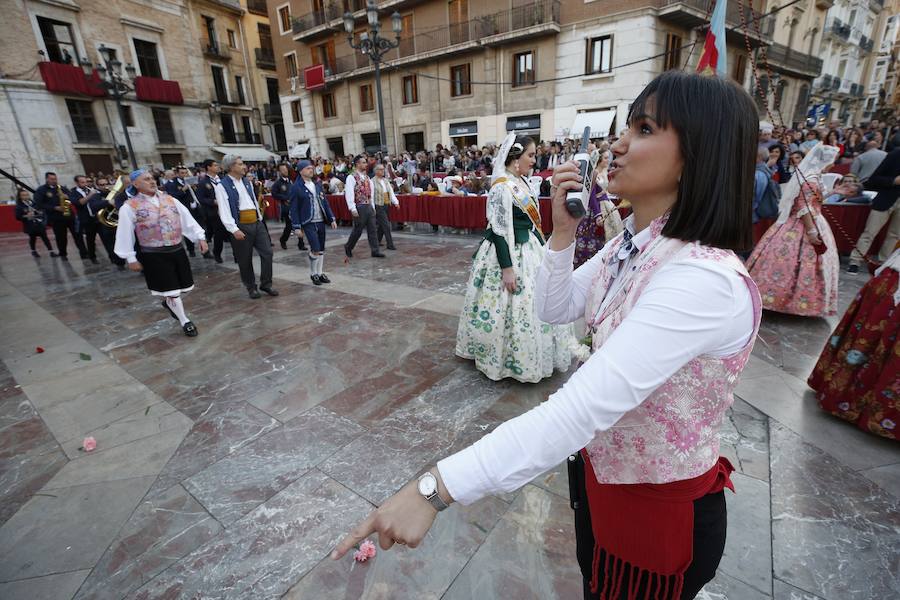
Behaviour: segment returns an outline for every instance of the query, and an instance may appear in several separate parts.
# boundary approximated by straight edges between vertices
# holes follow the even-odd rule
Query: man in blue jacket
[[[331,282],[324,272],[324,261],[326,230],[326,222],[333,229],[337,228],[336,220],[324,193],[321,183],[313,181],[314,169],[310,161],[303,160],[298,163],[299,176],[291,187],[290,196],[290,220],[298,237],[301,231],[305,234],[309,247],[310,274],[313,285],[319,285]]]

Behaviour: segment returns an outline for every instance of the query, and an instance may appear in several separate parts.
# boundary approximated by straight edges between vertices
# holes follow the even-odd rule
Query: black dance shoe
[[[250,298],[253,299],[259,299],[261,296],[260,292],[255,288],[251,289],[250,289],[248,293]]]
[[[183,331],[186,336],[191,337],[195,337],[198,335],[198,331],[195,325],[191,321],[187,321],[183,326]]]
[[[324,274],[320,274],[322,275],[318,275],[318,278],[321,283],[326,284],[331,284],[331,280]]]
[[[377,251],[372,253],[372,257],[381,258],[385,258],[386,256],[385,254],[379,251]]]
[[[270,296],[274,297],[279,295],[278,291],[270,287],[262,287],[262,285],[259,289],[263,292]]]
[[[318,275],[311,275],[311,280],[314,285],[318,286],[322,285],[322,281],[320,276]]]

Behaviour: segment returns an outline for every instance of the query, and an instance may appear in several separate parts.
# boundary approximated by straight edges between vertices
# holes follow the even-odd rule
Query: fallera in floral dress
[[[807,383],[816,391],[819,405],[829,413],[856,424],[862,430],[895,440],[900,439],[900,314],[900,251],[898,248],[860,291],[849,307],[824,348]]]
[[[747,268],[759,289],[764,308],[772,311],[803,316],[828,316],[836,314],[839,259],[833,234],[826,220],[821,213],[821,199],[814,186],[806,182],[803,187],[804,193],[797,196],[786,221],[773,224],[765,233],[746,262]],[[819,256],[805,234],[806,229],[801,217],[811,212],[827,250]]]
[[[534,383],[551,376],[555,370],[565,371],[572,365],[571,350],[577,343],[570,325],[560,326],[543,323],[538,319],[534,301],[537,272],[543,260],[544,250],[537,199],[532,196],[527,182],[509,172],[496,181],[489,192],[487,204],[488,229],[475,255],[458,327],[455,352],[458,356],[475,361],[476,368],[492,380],[511,378],[521,382]],[[502,268],[511,267],[515,270],[518,288],[515,293],[507,292],[502,281]]]

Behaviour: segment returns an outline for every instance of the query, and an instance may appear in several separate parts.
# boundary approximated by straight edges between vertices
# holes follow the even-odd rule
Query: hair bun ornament
[[[523,150],[523,146],[519,143],[517,142],[512,145],[512,149],[521,150],[519,151]]]

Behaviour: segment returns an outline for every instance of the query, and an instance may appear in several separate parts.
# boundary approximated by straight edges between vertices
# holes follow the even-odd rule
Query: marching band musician
[[[111,262],[116,265],[119,270],[124,270],[126,261],[117,255],[114,250],[116,234],[116,227],[105,225],[97,218],[97,232],[106,251]],[[99,177],[96,181],[97,188],[100,192],[100,195],[94,196],[89,205],[93,214],[97,215],[103,208],[110,209],[114,207],[114,199],[112,204],[106,197],[110,190],[109,180],[105,177]]]
[[[260,290],[271,296],[277,296],[278,292],[272,288],[272,242],[264,223],[262,213],[250,180],[245,176],[246,169],[240,156],[232,154],[223,156],[222,165],[227,173],[215,188],[219,216],[224,227],[232,236],[232,247],[239,266],[241,279],[252,299],[260,298]],[[259,255],[261,266],[259,286],[257,286],[252,259],[254,248]]]
[[[36,248],[36,239],[40,237],[52,257],[58,256],[53,250],[46,233],[46,216],[44,211],[36,207],[30,193],[25,188],[18,188],[17,195],[15,213],[15,218],[23,223],[23,232],[29,236],[29,244],[31,251],[31,255],[36,258],[41,257]]]
[[[205,173],[200,177],[196,191],[196,195],[203,211],[207,243],[213,241],[212,252],[203,253],[204,258],[214,258],[217,263],[223,263],[221,255],[224,243],[228,235],[219,217],[215,189],[220,183],[219,173],[220,169],[218,162],[212,159],[207,159],[202,162]]]
[[[45,175],[45,184],[38,187],[34,194],[33,200],[35,207],[44,211],[53,230],[59,255],[63,260],[67,261],[67,248],[68,244],[67,231],[71,234],[82,258],[87,258],[87,252],[82,239],[77,233],[75,226],[75,212],[67,194],[67,190],[59,185],[56,173],[48,171]]]
[[[96,199],[101,197],[100,191],[90,186],[87,177],[83,175],[77,175],[74,179],[75,187],[69,193],[69,199],[75,209],[79,225],[79,238],[83,238],[87,251],[87,256],[93,264],[99,264],[96,255],[96,238],[98,234],[99,224],[95,213],[90,206]]]
[[[178,320],[186,336],[195,337],[198,333],[196,326],[187,318],[180,295],[192,291],[194,284],[190,264],[182,242],[185,237],[200,244],[201,253],[209,250],[205,240],[205,232],[183,204],[159,189],[152,173],[144,169],[137,169],[130,174],[132,194],[119,209],[119,219],[116,233],[115,252],[128,262],[128,267],[133,271],[143,271],[151,295],[163,297],[162,305],[172,317]],[[135,250],[135,239],[139,245]]]
[[[168,181],[165,185],[165,192],[182,203],[196,220],[199,204],[191,186],[186,180],[190,173],[188,169],[183,165],[177,165],[175,172],[175,177]],[[185,243],[190,257],[195,257],[195,250],[193,242],[186,238]]]
[[[287,242],[290,237],[292,230],[296,230],[298,237],[298,249],[302,251],[307,249],[304,243],[303,230],[300,228],[293,228],[290,218],[290,199],[292,183],[289,174],[289,167],[285,162],[278,165],[278,175],[272,185],[271,192],[272,196],[279,204],[281,212],[281,218],[284,224],[284,228],[280,240],[281,248],[287,250]]]

